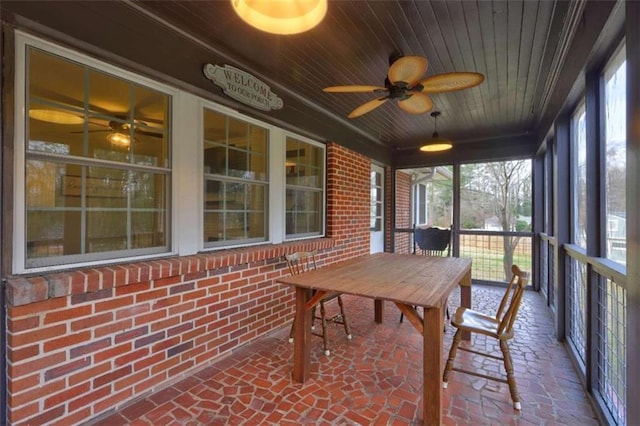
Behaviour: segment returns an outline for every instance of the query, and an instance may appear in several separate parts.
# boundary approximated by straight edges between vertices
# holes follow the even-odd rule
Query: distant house
[[[626,214],[623,212],[608,214],[607,223],[607,249],[608,257],[615,261],[626,262]]]
[[[483,228],[484,230],[497,231],[501,231],[503,230],[502,225],[500,221],[497,216],[493,216],[486,219],[485,219]]]

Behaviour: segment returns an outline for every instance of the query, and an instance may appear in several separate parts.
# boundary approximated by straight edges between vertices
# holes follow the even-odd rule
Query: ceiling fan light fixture
[[[433,111],[430,115],[434,118],[434,132],[431,139],[426,143],[419,148],[420,151],[425,152],[440,152],[448,150],[452,148],[453,146],[452,142],[448,139],[440,137],[437,131],[437,117],[441,115],[441,112],[437,111]]]
[[[310,30],[322,21],[327,11],[327,0],[231,0],[233,9],[243,21],[259,30],[274,34],[287,35],[301,33]]]
[[[66,124],[70,125],[75,124],[81,124],[85,122],[84,118],[75,114],[63,111],[47,109],[29,109],[29,117],[35,119],[42,121],[58,124]]]
[[[419,149],[424,152],[439,152],[448,150],[453,148],[452,142],[444,138],[434,138],[427,143],[421,146]]]
[[[117,132],[113,133],[112,133],[107,136],[107,140],[112,144],[117,146],[129,148],[131,143],[131,138],[127,135],[122,133]]]

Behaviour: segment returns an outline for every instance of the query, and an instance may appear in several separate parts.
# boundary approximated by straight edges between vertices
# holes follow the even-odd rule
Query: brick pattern
[[[341,242],[334,248],[340,253],[336,261],[369,253],[370,247],[370,179],[371,163],[368,158],[347,149],[335,143],[328,143],[327,148],[327,236]]]
[[[203,254],[53,273],[29,277],[9,277],[7,294],[8,421],[14,425],[54,423],[59,424],[82,423],[111,411],[115,408],[183,378],[273,330],[284,326],[294,317],[293,289],[276,283],[278,278],[288,273],[282,258],[284,254],[300,250],[319,250],[319,265],[332,263],[369,252],[369,160],[334,144],[328,144],[328,237],[281,244],[220,251]]]
[[[417,425],[423,424],[422,401],[423,338],[408,321],[398,322],[400,313],[393,303],[385,303],[385,321],[381,325],[373,321],[371,300],[349,295],[343,297],[354,339],[348,340],[339,324],[329,323],[329,335],[332,348],[330,357],[324,356],[321,338],[312,340],[310,379],[305,384],[294,383],[290,377],[294,345],[287,342],[288,326],[264,336],[196,374],[98,420],[94,426],[138,425],[236,425],[240,426],[303,425]],[[535,292],[526,291],[515,327],[515,337],[510,343],[522,405],[522,411],[514,410],[507,385],[456,372],[451,373],[448,389],[443,390],[443,425],[568,425],[595,426],[599,424],[588,395],[581,384],[565,345],[556,339],[553,318],[549,315],[545,299]],[[494,376],[504,376],[502,362],[459,351],[456,365]],[[484,312],[495,312],[505,289],[492,286],[473,285],[473,306]],[[474,347],[500,355],[497,342],[480,335],[474,335]],[[446,360],[454,331],[453,326],[447,325],[442,356]],[[459,304],[460,291],[454,289],[449,300],[452,309]],[[328,304],[328,316],[339,312],[335,304]]]
[[[396,204],[395,206],[396,228],[405,228],[407,229],[412,227],[411,218],[411,201],[412,197],[411,190],[411,177],[409,174],[399,171],[396,172],[395,195]],[[411,234],[402,232],[395,233],[394,250],[397,253],[407,253],[411,252]]]

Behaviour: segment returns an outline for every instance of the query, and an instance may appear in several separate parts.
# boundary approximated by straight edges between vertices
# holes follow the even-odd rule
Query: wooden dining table
[[[325,266],[302,274],[280,278],[278,282],[294,286],[296,293],[293,372],[292,377],[294,381],[304,383],[310,375],[312,308],[328,293],[350,294],[374,299],[374,318],[376,322],[383,322],[385,300],[394,302],[423,337],[423,421],[425,425],[436,425],[441,423],[442,415],[443,331],[446,302],[449,295],[456,286],[461,285],[461,305],[471,308],[471,258],[437,257],[384,253],[376,253]],[[422,317],[417,307],[424,308]]]

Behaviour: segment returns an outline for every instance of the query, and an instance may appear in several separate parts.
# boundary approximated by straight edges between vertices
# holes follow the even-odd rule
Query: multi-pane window
[[[24,224],[25,228],[24,265],[29,268],[164,252],[169,251],[169,192],[171,177],[169,126],[171,96],[163,92],[77,62],[28,46],[25,52],[25,108],[28,112],[24,130]]]
[[[286,140],[286,158],[285,163],[286,195],[285,207],[286,225],[286,238],[292,238],[321,235],[323,231],[324,215],[324,167],[325,162],[324,147],[306,142],[287,135]]]
[[[372,170],[370,173],[371,194],[370,203],[370,230],[374,232],[380,231],[382,230],[383,200],[382,173]]]
[[[621,263],[626,263],[626,186],[625,182],[626,170],[626,71],[625,50],[623,46],[606,68],[604,75],[605,85],[604,89],[605,97],[605,141],[606,217],[606,257]]]
[[[203,156],[204,168],[204,208],[203,235],[205,247],[227,246],[233,244],[264,241],[268,238],[267,234],[268,169],[269,131],[263,127],[205,108],[203,120],[204,126]]]
[[[324,232],[325,202],[325,145],[290,133],[202,100],[195,96],[19,32],[16,38],[16,117],[24,122],[15,128],[15,206],[13,224],[16,235],[13,253],[13,272],[20,273],[164,255],[168,253],[191,254],[204,250],[321,236]],[[171,105],[179,99],[180,121],[172,122]],[[172,139],[180,142],[172,157]]]
[[[587,236],[587,218],[586,201],[587,193],[586,184],[587,178],[586,155],[586,111],[583,103],[577,110],[572,118],[571,131],[571,144],[572,180],[572,192],[573,196],[572,213],[572,242],[581,247],[586,248]]]

